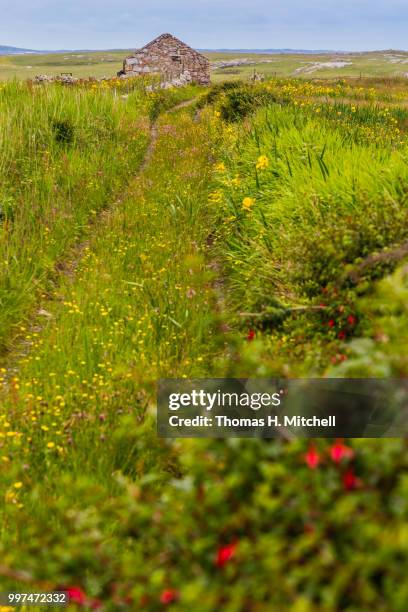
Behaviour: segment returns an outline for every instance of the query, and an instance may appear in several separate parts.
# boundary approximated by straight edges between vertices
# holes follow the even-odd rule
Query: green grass
[[[106,77],[110,78],[116,76],[117,72],[122,69],[124,58],[132,53],[131,49],[122,51],[90,52],[70,52],[64,53],[5,56],[0,57],[0,79],[11,79],[16,78],[21,79],[32,78],[37,75],[42,74],[57,76],[65,72],[71,73],[76,77],[84,78],[93,77],[101,78]]]
[[[368,52],[366,53],[329,54],[284,54],[264,55],[245,53],[239,55],[227,54],[209,54],[211,59],[221,60],[228,59],[247,58],[250,62],[255,60],[256,64],[231,68],[215,69],[213,76],[214,82],[237,78],[246,79],[253,75],[254,69],[268,77],[298,77],[332,79],[336,78],[385,77],[405,76],[408,71],[408,63],[393,63],[395,52]],[[350,62],[351,65],[339,67],[321,67],[308,73],[307,70],[315,64],[328,62]],[[408,54],[402,51],[400,61],[406,62]]]
[[[354,336],[356,322],[364,323],[355,300],[361,293],[371,289],[370,278],[356,288],[342,281],[343,277],[369,255],[407,241],[406,226],[408,203],[405,185],[408,179],[406,167],[407,145],[406,134],[407,112],[401,109],[385,110],[375,104],[360,106],[335,100],[329,104],[320,102],[320,85],[286,84],[282,81],[252,90],[251,104],[255,104],[257,95],[268,95],[281,102],[264,106],[251,120],[244,131],[239,123],[230,127],[232,144],[226,149],[212,197],[223,208],[225,220],[219,231],[220,250],[230,287],[230,308],[237,313],[238,325],[245,323],[250,328],[271,331],[265,337],[265,347],[257,344],[251,364],[260,375],[324,375],[343,350],[341,339]],[[216,106],[222,116],[231,117],[231,109],[247,112],[246,89],[223,93]],[[249,364],[245,360],[238,366],[245,371]],[[239,312],[256,315],[239,319]],[[304,94],[315,90],[317,100]],[[320,311],[314,309],[323,303],[325,308]],[[328,88],[328,95],[334,94],[336,90]]]
[[[98,88],[87,86],[72,89],[59,86],[31,88],[23,84],[11,83],[0,89],[0,143],[0,214],[2,223],[0,230],[0,299],[1,303],[0,326],[0,349],[4,349],[11,330],[35,304],[39,295],[52,289],[55,270],[72,245],[92,230],[87,223],[96,217],[99,211],[119,198],[130,177],[136,174],[146,149],[149,138],[150,118],[162,109],[196,93],[193,87],[161,94],[145,94],[143,80],[128,84],[129,93],[124,95],[109,86]]]
[[[146,100],[140,87],[131,93],[128,99],[114,98],[111,92],[82,89],[68,90],[58,87],[32,89],[14,82],[0,90],[0,146],[0,207],[2,223],[0,231],[1,289],[0,344],[3,348],[10,329],[34,304],[39,292],[45,291],[56,264],[72,243],[79,239],[88,220],[119,194],[122,185],[129,175],[135,172],[142,159],[148,140],[148,124]]]
[[[130,417],[143,422],[158,377],[204,373],[217,342],[212,329],[211,276],[206,268],[203,251],[212,214],[206,206],[212,163],[212,139],[208,138],[209,121],[196,124],[187,112],[181,117],[169,115],[161,122],[156,150],[143,175],[133,181],[93,236],[74,278],[60,277],[58,290],[51,301],[41,304],[50,316],[40,337],[30,329],[21,339],[31,344],[29,354],[20,358],[18,375],[11,380],[5,405],[14,413],[12,429],[18,429],[8,453],[3,447],[12,467],[6,476],[8,483],[8,510],[2,519],[2,545],[8,550],[17,534],[5,525],[28,512],[36,517],[31,523],[35,532],[44,518],[44,499],[38,503],[33,487],[40,486],[50,509],[56,500],[58,485],[76,474],[101,490],[103,498],[117,488],[111,475],[114,469],[127,463],[129,475],[135,468],[141,473],[151,460],[135,453],[134,442],[121,439]],[[69,545],[71,559],[65,567],[54,565],[56,551],[50,541],[44,548],[45,555],[35,569],[31,562],[29,549],[19,551],[18,565],[28,563],[32,568],[34,581],[45,575],[53,582],[72,581],[68,567],[73,562],[81,570],[75,558],[79,550]],[[30,467],[24,479],[24,494],[13,498],[14,486],[23,476],[14,455],[28,458]],[[103,579],[108,589],[116,562],[112,556],[112,566]],[[40,535],[33,534],[30,546],[38,544]],[[65,537],[59,526],[53,537]],[[84,531],[84,551],[88,550],[87,535]],[[168,463],[167,453],[163,450],[163,462]],[[108,531],[116,527],[106,524]]]
[[[159,440],[155,432],[156,382],[159,377],[252,376],[406,376],[406,272],[403,268],[381,281],[399,262],[365,269],[358,283],[346,279],[374,251],[382,252],[407,240],[407,114],[401,81],[364,86],[273,79],[264,85],[220,87],[205,92],[191,87],[147,96],[137,89],[124,100],[108,89],[27,88],[12,83],[0,92],[7,109],[2,130],[9,129],[2,166],[28,172],[28,186],[18,178],[20,216],[2,218],[13,247],[13,265],[27,266],[41,244],[38,266],[53,268],[52,285],[43,273],[27,278],[31,288],[43,284],[29,299],[9,275],[2,293],[20,307],[4,311],[20,326],[18,337],[5,329],[4,338],[13,338],[15,350],[3,359],[0,426],[0,575],[3,589],[46,590],[79,586],[86,594],[88,608],[102,601],[102,610],[135,609],[160,610],[171,601],[174,610],[292,610],[296,612],[373,610],[405,612],[408,594],[406,584],[407,457],[405,440],[349,441],[339,458],[325,439],[312,443],[320,463],[312,470],[305,458],[310,447],[305,441]],[[41,224],[31,219],[33,197],[40,195],[47,224],[53,202],[47,189],[48,174],[34,145],[45,142],[53,160],[51,180],[61,190],[69,183],[48,233],[57,242],[48,247]],[[101,163],[112,164],[102,198],[98,189],[97,208],[106,210],[92,227],[87,225],[93,191],[73,190],[80,167],[93,175]],[[150,118],[158,118],[156,141],[138,174],[149,137]],[[12,112],[16,94],[35,103],[33,114]],[[169,111],[174,104],[198,96],[198,106]],[[124,166],[122,148],[134,147],[134,166]],[[78,237],[83,231],[87,240],[78,251]],[[101,136],[107,123],[110,129],[107,142]],[[16,248],[28,238],[27,251]],[[77,214],[87,228],[77,228]],[[54,269],[59,256],[64,265]]]
[[[236,78],[247,79],[253,74],[254,69],[268,77],[284,77],[297,76],[310,78],[365,77],[387,77],[404,76],[408,71],[408,52],[388,51],[384,52],[374,52],[338,54],[263,54],[224,52],[209,52],[204,54],[213,62],[222,60],[245,59],[256,63],[252,65],[213,70],[213,81],[217,82]],[[57,76],[64,72],[71,72],[74,77],[107,77],[112,78],[122,67],[124,58],[132,53],[132,50],[115,51],[77,52],[6,56],[0,57],[0,80],[16,78],[21,79],[32,78],[39,74]],[[314,63],[323,63],[332,61],[350,61],[351,65],[338,68],[324,67],[309,74],[304,71]]]

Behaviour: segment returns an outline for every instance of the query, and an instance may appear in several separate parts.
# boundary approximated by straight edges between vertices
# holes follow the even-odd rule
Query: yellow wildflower
[[[19,489],[22,488],[23,484],[22,482],[15,482],[17,483],[13,483],[15,484],[13,485],[15,489]]]
[[[13,491],[9,490],[8,490],[5,495],[5,499],[6,503],[15,503],[16,501],[16,495]]]
[[[249,197],[245,197],[243,200],[242,205],[242,209],[249,211],[251,210],[255,203],[255,201],[253,198]]]
[[[216,191],[209,194],[209,198],[208,198],[210,203],[221,203],[222,201],[222,194],[219,192]]]
[[[225,172],[226,168],[225,169],[225,164],[222,162],[219,163],[215,165],[215,170],[218,172]]]
[[[267,156],[266,155],[262,155],[258,158],[256,166],[257,170],[261,170],[266,169],[269,165],[269,160]]]

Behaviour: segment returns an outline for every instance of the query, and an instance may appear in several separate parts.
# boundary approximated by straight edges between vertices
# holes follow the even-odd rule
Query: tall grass
[[[125,99],[115,95],[110,90],[55,86],[37,87],[15,82],[2,87],[0,93],[0,348],[4,347],[7,335],[12,325],[19,321],[32,306],[38,293],[45,291],[55,264],[82,233],[89,218],[109,203],[115,192],[120,197],[120,189],[137,170],[148,142],[148,127],[146,98],[141,88],[135,90]]]
[[[322,373],[333,348],[345,355],[338,333],[340,323],[355,333],[357,316],[347,309],[358,291],[337,281],[340,275],[372,249],[405,239],[406,199],[405,143],[365,131],[364,114],[351,120],[288,103],[288,107],[272,106],[227,125],[220,120],[218,107],[204,110],[197,118],[193,112],[168,113],[158,122],[157,143],[138,177],[132,180],[90,235],[74,276],[61,275],[51,296],[40,301],[46,324],[21,330],[18,361],[1,371],[3,412],[0,416],[0,574],[3,590],[71,589],[84,608],[159,610],[170,604],[177,610],[361,610],[406,611],[407,592],[403,562],[406,542],[406,445],[404,441],[316,442],[308,452],[304,441],[216,440],[159,440],[155,432],[155,381],[160,377],[240,375],[246,377]],[[390,294],[394,305],[382,323],[389,338],[406,338],[400,330],[406,320],[406,274],[400,274],[379,288],[373,306],[379,319]],[[249,309],[262,317],[237,325],[237,311]],[[159,94],[149,108],[154,116],[170,102]],[[70,138],[69,122],[59,116],[59,139]],[[323,313],[307,310],[322,299]],[[190,95],[182,90],[170,99]],[[403,313],[396,328],[393,316]],[[282,315],[293,317],[289,327]],[[406,359],[400,354],[401,372]],[[292,309],[300,304],[306,313]]]
[[[142,441],[147,454],[136,450],[132,421],[142,424],[148,416],[157,377],[204,373],[218,348],[213,326],[211,278],[203,254],[213,213],[207,206],[208,187],[212,169],[212,151],[211,122],[195,123],[186,112],[182,118],[169,116],[160,124],[158,144],[148,166],[139,178],[131,182],[121,204],[114,207],[101,230],[97,228],[74,279],[63,279],[55,300],[41,304],[51,316],[40,337],[29,329],[24,338],[31,350],[18,361],[19,374],[8,378],[3,397],[3,414],[0,418],[1,455],[8,468],[1,476],[2,489],[7,501],[1,521],[2,551],[6,550],[17,535],[17,524],[23,527],[25,513],[30,514],[31,543],[40,555],[35,563],[30,550],[21,548],[11,565],[21,563],[30,565],[34,582],[45,576],[54,583],[74,580],[69,567],[75,568],[75,581],[81,581],[80,549],[67,543],[67,563],[56,561],[62,541],[65,521],[53,504],[59,499],[76,507],[79,492],[86,480],[88,491],[99,489],[105,501],[120,489],[113,473],[118,469],[129,475],[139,474],[163,461],[163,480],[172,470],[171,459],[164,447],[160,450],[153,436],[150,419]],[[119,524],[107,522],[103,530],[115,535],[114,548],[124,561],[130,550],[122,539]],[[101,583],[102,590],[108,589],[116,572],[115,553]],[[24,481],[24,494],[16,496],[14,482]],[[15,435],[4,438],[3,433],[8,427],[7,418]],[[53,535],[47,544],[43,534],[48,528]],[[47,505],[54,517],[44,522]],[[93,555],[84,531],[86,553]],[[24,477],[25,461],[30,466]],[[96,554],[94,568],[101,561]]]
[[[406,188],[408,177],[406,140],[399,131],[396,141],[393,123],[389,124],[380,110],[366,108],[345,113],[344,105],[318,114],[314,109],[273,105],[260,111],[226,151],[224,163],[218,174],[218,193],[222,200],[225,220],[222,247],[237,302],[250,310],[266,307],[273,296],[281,298],[288,304],[316,295],[329,285],[335,285],[346,267],[353,264],[370,253],[407,239],[408,193]],[[379,139],[375,124],[380,122],[384,129]],[[245,198],[251,198],[251,206],[246,210],[243,204]]]

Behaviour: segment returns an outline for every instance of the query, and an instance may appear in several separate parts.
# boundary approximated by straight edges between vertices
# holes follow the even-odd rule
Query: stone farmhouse
[[[165,82],[180,85],[188,83],[196,83],[202,85],[210,85],[210,64],[207,58],[178,39],[170,34],[163,34],[124,60],[123,69],[117,76],[132,76],[150,74],[161,74]]]

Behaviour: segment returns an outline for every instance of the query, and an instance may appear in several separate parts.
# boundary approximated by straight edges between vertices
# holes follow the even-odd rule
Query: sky
[[[196,48],[272,48],[347,50],[408,49],[408,0],[402,0],[16,0],[0,0],[0,44],[41,50],[68,49],[138,48],[161,33],[170,32]]]

